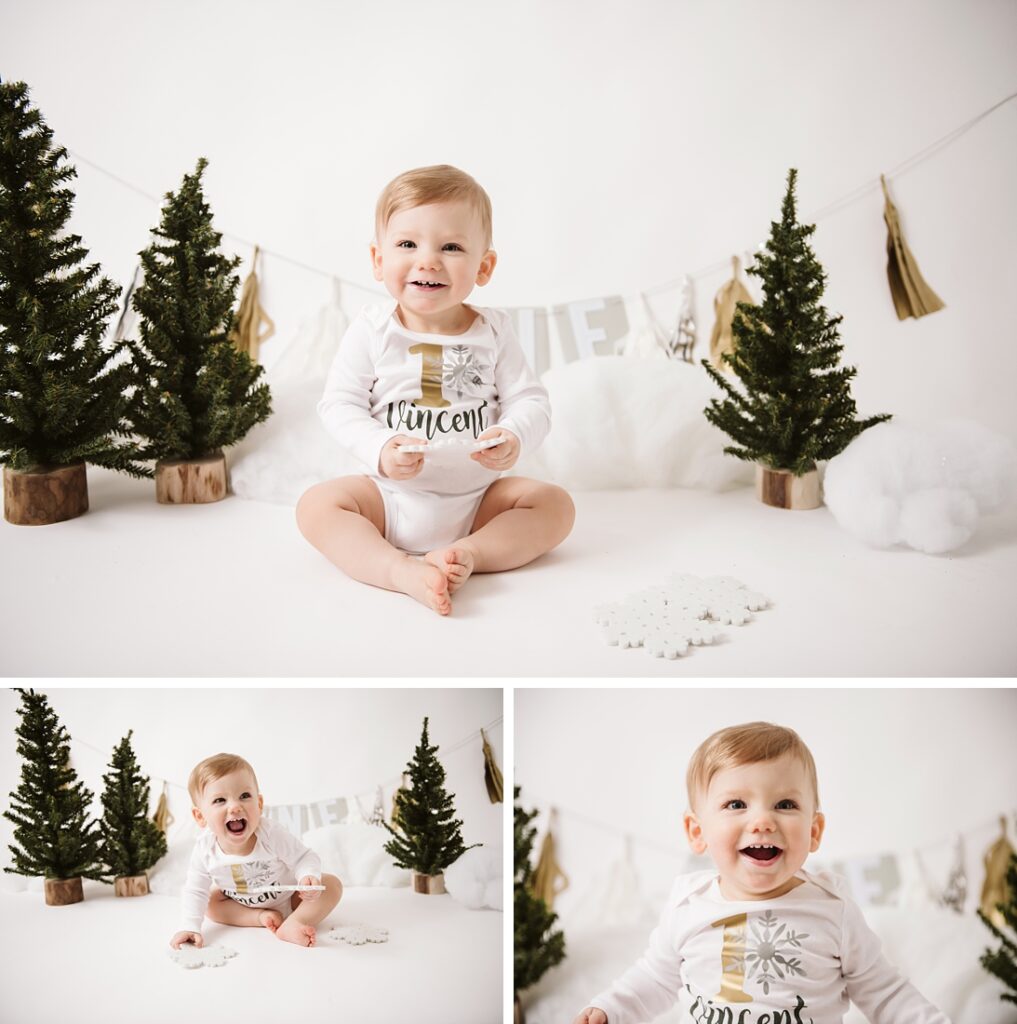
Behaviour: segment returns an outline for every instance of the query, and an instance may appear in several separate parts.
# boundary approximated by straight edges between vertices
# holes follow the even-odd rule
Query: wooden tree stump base
[[[56,879],[46,878],[44,883],[45,899],[46,905],[55,906],[63,906],[83,901],[82,879],[78,877],[69,879]]]
[[[786,470],[778,470],[756,463],[756,494],[760,501],[774,507],[797,510],[815,509],[822,505],[822,498],[819,472],[815,469],[801,476],[797,476]]]
[[[219,451],[200,459],[192,460],[167,460],[157,462],[155,472],[157,502],[168,504],[210,503],[223,499],[228,491],[228,476],[224,453]]]
[[[4,516],[7,521],[16,525],[48,525],[78,517],[88,510],[87,480],[85,462],[61,466],[37,466],[22,471],[4,467]]]
[[[413,871],[412,874],[412,887],[414,892],[425,894],[444,894],[446,891],[443,873],[439,873],[435,875],[426,875]]]
[[[514,1016],[513,1018],[514,1024],[525,1024],[525,1014],[519,999],[518,994],[514,995]]]
[[[149,887],[147,874],[132,876],[119,876],[114,879],[114,889],[116,897],[127,897],[142,896],[149,893]]]

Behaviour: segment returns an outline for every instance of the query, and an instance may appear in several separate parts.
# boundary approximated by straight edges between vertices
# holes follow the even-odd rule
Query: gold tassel
[[[721,356],[725,353],[734,353],[735,345],[732,324],[738,302],[754,303],[751,295],[739,279],[741,264],[737,256],[732,256],[733,275],[731,280],[721,287],[714,299],[715,320],[710,341],[710,361],[719,370],[730,372],[730,366],[722,361]]]
[[[409,788],[407,785],[407,775],[403,773],[401,786],[394,792],[392,802],[391,823],[394,828],[401,828],[400,813],[400,805],[403,793],[409,792]]]
[[[260,251],[259,247],[255,246],[251,272],[245,280],[233,330],[230,334],[230,340],[239,351],[246,352],[254,362],[258,362],[260,345],[271,337],[275,331],[274,323],[261,306],[259,300],[259,285],[257,275],[257,264]],[[262,333],[262,325],[267,326],[267,331]]]
[[[922,277],[914,257],[904,239],[897,211],[889,196],[885,176],[880,176],[885,199],[884,219],[888,228],[887,247],[888,262],[887,270],[894,306],[899,320],[911,317],[918,318],[944,308],[944,304]]]
[[[503,776],[495,761],[494,754],[483,728],[480,729],[483,745],[483,751],[485,762],[485,781],[490,803],[502,803],[504,799],[503,784]]]
[[[568,888],[569,882],[568,878],[557,861],[553,831],[557,820],[557,811],[552,807],[550,814],[548,828],[543,839],[537,864],[530,878],[530,888],[532,893],[543,900],[551,909],[557,895]]]
[[[167,833],[169,828],[175,820],[169,810],[168,801],[168,784],[164,781],[162,790],[153,819],[157,827],[165,834]]]
[[[984,856],[985,878],[981,892],[980,907],[983,914],[997,927],[1001,929],[1007,924],[1002,914],[997,908],[998,904],[1007,904],[1010,897],[1006,877],[1009,861],[1016,851],[1009,841],[1006,833],[1007,823],[1006,818],[1000,816],[1001,835],[990,847]]]

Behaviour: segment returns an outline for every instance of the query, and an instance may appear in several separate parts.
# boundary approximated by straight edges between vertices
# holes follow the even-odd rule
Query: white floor
[[[171,962],[168,943],[177,927],[179,900],[161,895],[117,900],[110,886],[85,882],[85,901],[68,907],[47,907],[40,892],[0,893],[0,913],[5,923],[0,948],[2,986],[0,1020],[36,1024],[174,1024],[187,1020],[279,1024],[299,1020],[391,1024],[399,1020],[423,1024],[498,1024],[502,1019],[502,913],[469,910],[447,896],[423,896],[406,889],[348,888],[339,906],[319,927],[319,945],[312,950],[281,942],[262,929],[219,926],[206,922],[204,940],[236,950],[237,956],[220,967],[186,970]],[[326,938],[330,927],[354,923],[376,924],[389,930],[388,943],[353,946]]]
[[[866,548],[840,528],[826,509],[789,513],[760,505],[749,488],[721,494],[685,490],[575,493],[578,514],[574,533],[557,551],[516,572],[474,577],[456,597],[452,616],[442,619],[404,596],[356,584],[328,564],[297,532],[292,508],[231,498],[210,506],[170,507],[155,503],[154,485],[89,467],[90,511],[78,520],[35,529],[0,523],[0,560],[4,581],[0,598],[0,672],[9,677],[651,677],[679,680],[701,677],[1014,676],[1017,672],[1016,632],[1017,518],[987,518],[970,544],[946,556]],[[592,617],[593,607],[665,580],[673,571],[734,576],[770,597],[774,605],[744,627],[731,627],[721,641],[672,662],[605,644]]]

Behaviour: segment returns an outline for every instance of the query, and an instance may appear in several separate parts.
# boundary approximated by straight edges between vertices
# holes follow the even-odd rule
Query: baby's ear
[[[370,253],[374,278],[379,281],[383,280],[382,269],[382,261],[380,248],[377,243],[372,242],[370,246]]]
[[[477,285],[482,286],[487,284],[490,280],[497,262],[497,253],[493,250],[488,250],[485,254],[478,269],[476,280]]]
[[[206,820],[201,810],[196,807],[192,807],[192,815],[196,823],[203,828],[206,826]]]
[[[693,812],[687,811],[683,816],[683,824],[687,840],[692,851],[698,855],[702,854],[706,851],[707,845],[702,833],[702,828],[698,820]]]
[[[810,837],[810,852],[814,852],[819,849],[821,841],[825,828],[825,815],[821,812],[817,811],[813,818]]]

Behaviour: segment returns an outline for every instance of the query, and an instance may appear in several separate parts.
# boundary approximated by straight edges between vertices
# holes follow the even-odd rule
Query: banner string
[[[440,750],[438,760],[444,763],[444,759],[476,742],[481,740],[481,729],[477,728],[455,743]],[[89,749],[105,760],[111,756],[112,751],[104,751],[92,743],[75,736],[70,736],[70,743]],[[343,794],[353,796],[367,795],[374,792],[378,784],[384,787],[399,783],[401,779],[401,774],[382,780],[369,790],[363,790],[355,794]],[[148,777],[153,782],[163,783],[187,793],[187,787],[172,779],[152,774]],[[504,721],[500,714],[482,727],[485,732],[489,733]]]
[[[959,139],[981,121],[1006,104],[1017,98],[1017,92],[1013,92],[999,101],[900,163],[885,174],[887,180],[903,175]],[[815,222],[856,202],[881,186],[877,176],[865,182],[805,219]],[[261,245],[262,253],[311,273],[339,281],[367,292],[382,295],[387,293],[342,278],[330,271],[319,268]],[[708,276],[730,267],[730,255],[721,260],[662,284],[644,290],[642,294],[653,295],[673,290],[681,286],[686,278],[695,279]],[[66,150],[75,159],[156,204],[161,204],[161,199],[101,166],[76,151]],[[223,237],[253,250],[255,243],[229,232],[222,232]]]

